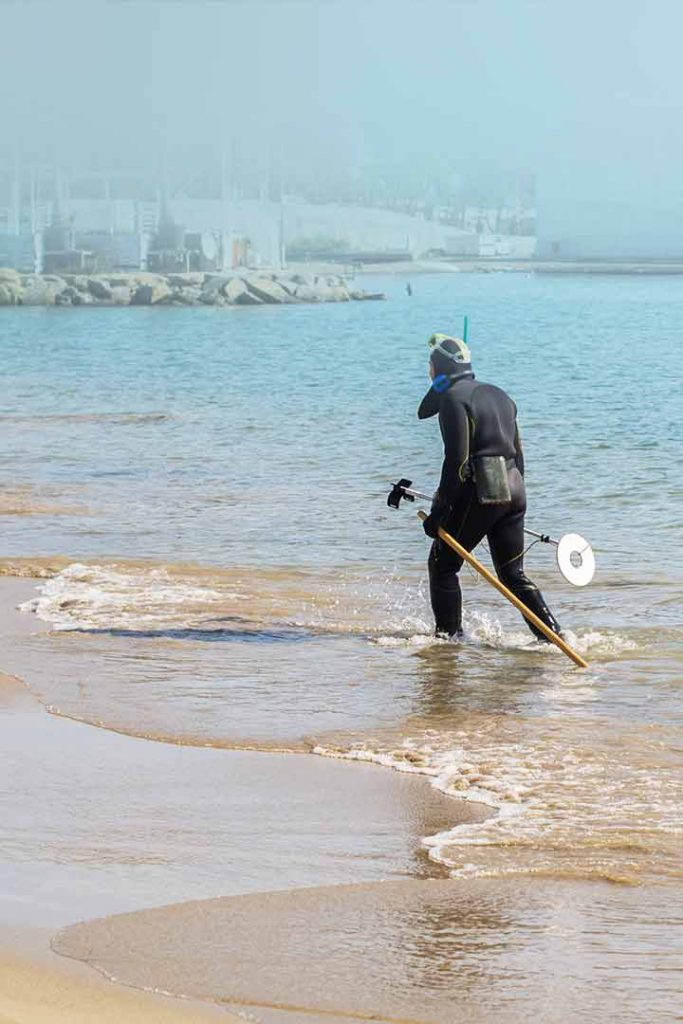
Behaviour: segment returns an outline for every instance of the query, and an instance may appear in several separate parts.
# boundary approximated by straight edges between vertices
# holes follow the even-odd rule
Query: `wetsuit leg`
[[[436,634],[457,635],[462,634],[462,594],[458,575],[463,563],[462,558],[438,537],[432,544],[428,562],[431,603],[436,625]],[[473,485],[465,487],[459,503],[452,509],[442,526],[469,551],[481,541],[490,527],[492,518],[499,513],[499,509],[485,508],[478,504]]]
[[[435,622],[435,630],[438,635],[460,635],[462,631],[462,597],[458,574],[463,561],[438,538],[433,541],[428,561],[430,595],[430,599]]]
[[[522,602],[556,633],[560,633],[560,626],[547,605],[540,591],[524,573],[523,554],[525,545],[524,532],[524,520],[526,509],[526,499],[523,479],[517,470],[513,469],[509,473],[512,496],[512,505],[495,522],[488,533],[489,546],[498,577]],[[547,642],[547,638],[533,625],[525,619],[528,626],[539,639]]]

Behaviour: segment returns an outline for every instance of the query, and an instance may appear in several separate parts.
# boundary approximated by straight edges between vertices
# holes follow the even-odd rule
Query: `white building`
[[[297,239],[327,238],[339,241],[351,250],[394,253],[405,252],[407,258],[415,258],[430,252],[439,252],[452,257],[527,258],[535,253],[535,238],[528,236],[512,236],[459,228],[390,210],[339,204],[314,204],[296,200],[286,200],[280,203],[252,199],[228,201],[190,199],[175,197],[170,204],[174,221],[192,233],[220,233],[226,241],[225,251],[230,252],[230,239],[248,239],[252,265],[282,266],[286,247]],[[147,239],[157,231],[161,204],[155,201],[71,199],[62,204],[81,247],[88,249],[87,236],[100,237],[103,233],[118,237],[125,266],[133,266],[138,251],[143,262]],[[51,222],[52,202],[42,202],[31,209],[31,218],[37,235]],[[8,237],[16,233],[16,211],[0,208],[0,235]],[[9,250],[18,243],[7,243],[0,251]]]

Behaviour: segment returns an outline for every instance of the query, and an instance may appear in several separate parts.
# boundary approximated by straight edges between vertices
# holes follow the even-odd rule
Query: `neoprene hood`
[[[418,418],[423,419],[431,417],[438,412],[440,395],[450,387],[458,379],[474,376],[471,363],[471,354],[468,346],[463,340],[440,333],[434,333],[429,340],[430,352],[430,361],[434,370],[434,377],[431,387],[422,400],[418,409]]]

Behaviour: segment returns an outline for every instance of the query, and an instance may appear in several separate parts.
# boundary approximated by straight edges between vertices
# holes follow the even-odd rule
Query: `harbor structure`
[[[307,252],[318,257],[348,253],[361,257],[357,262],[378,262],[432,255],[448,258],[532,258],[536,252],[533,211],[525,211],[468,207],[460,211],[432,206],[420,212],[342,202],[309,202],[305,197],[282,195],[274,201],[264,186],[254,197],[236,195],[227,172],[223,174],[220,197],[203,199],[176,193],[172,198],[167,184],[153,197],[121,198],[112,187],[109,175],[94,176],[98,187],[79,191],[78,182],[61,175],[59,186],[45,187],[46,172],[29,168],[25,174],[15,167],[12,187],[0,195],[0,263],[27,272],[88,269],[95,272],[141,269],[167,272],[265,267],[278,268]]]

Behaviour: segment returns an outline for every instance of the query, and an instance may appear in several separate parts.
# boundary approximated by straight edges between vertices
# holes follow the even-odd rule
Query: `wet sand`
[[[254,1010],[258,1020],[263,1009],[285,1013],[293,1020],[308,1020],[308,1014],[352,1020],[377,1020],[401,1024],[493,1024],[515,1024],[530,1019],[552,1024],[672,1020],[681,995],[681,958],[677,940],[682,921],[681,897],[653,885],[646,891],[599,883],[516,878],[504,879],[397,881],[368,885],[325,887],[189,903],[78,925],[59,934],[52,945],[62,954],[87,960],[107,975],[132,985],[211,998],[229,1007]]]
[[[179,1024],[205,1020],[222,1020],[227,1022],[238,1018],[204,1004],[199,1004],[115,987],[89,970],[87,978],[65,968],[64,960],[55,956],[50,964],[40,962],[35,955],[30,957],[0,951],[0,1024],[93,1024],[157,1024]]]
[[[441,795],[420,778],[403,777],[374,766],[333,761],[312,756],[190,748],[127,737],[46,714],[39,706],[29,708],[14,695],[0,715],[3,768],[0,796],[4,809],[0,857],[0,921],[57,927],[70,921],[174,901],[297,886],[399,877],[444,876],[445,870],[431,863],[419,842],[423,835],[484,814]]]
[[[0,741],[3,751],[3,772],[0,781],[3,827],[0,843],[0,945],[12,950],[0,960],[3,983],[0,1016],[11,1022],[141,1020],[193,1019],[181,1011],[112,993],[110,986],[65,978],[52,964],[37,961],[45,947],[45,931],[92,918],[171,902],[318,884],[415,877],[444,877],[444,870],[430,862],[419,840],[426,833],[485,816],[485,811],[448,799],[419,778],[405,777],[372,766],[332,761],[310,755],[189,748],[130,737],[49,714],[19,678],[0,675]],[[2,580],[0,634],[15,639],[47,627],[13,609],[34,589],[32,580]],[[19,956],[10,929],[40,928],[42,937]]]
[[[0,780],[3,826],[0,838],[0,944],[11,951],[0,963],[0,975],[11,997],[0,997],[0,1022],[172,1020],[158,1014],[188,1011],[186,1003],[108,1003],[126,995],[91,971],[130,987],[202,1001],[192,1014],[232,1012],[259,1024],[346,1024],[363,1019],[395,1024],[520,1024],[530,1018],[553,1024],[671,1022],[683,1000],[678,936],[683,923],[679,887],[651,881],[637,887],[585,879],[596,831],[590,832],[575,864],[505,875],[512,863],[499,836],[494,845],[506,858],[492,877],[467,875],[467,861],[475,862],[489,841],[462,848],[464,878],[447,878],[447,868],[430,860],[422,839],[488,816],[485,807],[448,798],[422,778],[361,762],[331,760],[303,752],[280,753],[162,743],[49,714],[30,689],[32,679],[44,681],[54,661],[47,624],[13,609],[34,592],[34,579],[0,579],[0,635],[18,678],[0,677],[0,734],[4,770]],[[67,667],[69,646],[82,653],[73,692],[87,684],[88,653],[79,634],[62,634]],[[32,946],[14,938],[29,926],[42,930]],[[45,1006],[66,1006],[65,1017],[41,1016]],[[66,975],[54,963],[72,963],[80,973]],[[544,840],[528,838],[531,853]],[[31,649],[20,674],[24,644]],[[46,953],[48,938],[59,958]]]

